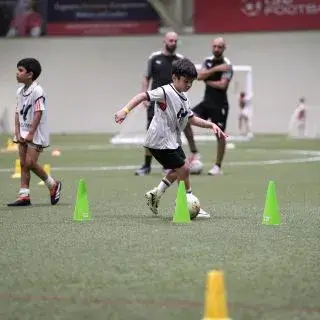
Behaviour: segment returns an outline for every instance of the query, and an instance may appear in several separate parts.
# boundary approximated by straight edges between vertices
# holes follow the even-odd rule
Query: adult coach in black
[[[229,60],[223,55],[226,48],[226,44],[223,38],[216,38],[213,42],[212,50],[213,56],[206,58],[203,63],[202,69],[198,74],[198,80],[203,80],[205,83],[205,92],[203,100],[198,105],[193,108],[194,113],[198,116],[206,120],[209,119],[220,127],[225,132],[228,117],[229,107],[227,92],[229,84],[233,76],[232,66]],[[210,175],[215,175],[222,174],[221,167],[225,152],[226,141],[217,137],[217,151],[216,160],[212,168],[208,173]],[[188,125],[185,131],[185,135],[193,136],[192,127]],[[209,71],[215,68],[221,70],[210,74]]]
[[[177,47],[178,37],[177,33],[173,32],[169,32],[165,34],[164,41],[164,47],[162,51],[155,52],[150,55],[148,59],[146,72],[143,78],[142,87],[142,92],[146,92],[149,88],[149,83],[151,82],[151,90],[164,85],[168,84],[172,82],[172,76],[171,72],[172,68],[172,63],[177,60],[184,57],[176,52]],[[148,150],[149,149],[145,149],[145,161],[141,168],[135,171],[135,175],[144,175],[149,174],[151,170],[151,166],[152,156]],[[147,109],[147,128],[148,128],[153,118],[154,114],[154,102],[148,103],[144,104]],[[196,151],[191,148],[194,153]]]

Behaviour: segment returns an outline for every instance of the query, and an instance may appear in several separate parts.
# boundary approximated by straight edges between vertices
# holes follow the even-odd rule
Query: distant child
[[[17,103],[15,117],[15,133],[14,142],[19,143],[19,152],[21,168],[21,184],[17,200],[8,204],[8,206],[26,206],[31,205],[30,196],[30,171],[34,172],[45,184],[48,188],[50,192],[51,204],[54,205],[58,203],[61,195],[61,182],[54,179],[46,173],[42,167],[38,163],[39,156],[43,149],[49,146],[49,133],[47,121],[47,110],[46,96],[44,90],[36,81],[41,72],[41,65],[35,58],[26,58],[21,60],[17,64],[17,70],[16,77],[18,82],[24,85],[17,90]]]
[[[298,104],[292,115],[290,119],[289,126],[289,136],[296,137],[294,136],[300,137],[304,137],[306,134],[306,121],[307,115],[306,102],[304,97],[300,97],[299,100]]]
[[[246,92],[242,91],[241,90],[238,103],[239,105],[239,110],[238,123],[240,134],[246,136],[252,136],[251,127],[252,107],[252,95],[248,95]]]
[[[211,122],[207,121],[195,116],[190,108],[190,101],[184,93],[188,91],[191,87],[193,82],[197,77],[197,72],[193,63],[189,59],[180,59],[173,63],[172,70],[172,83],[157,88],[153,90],[138,94],[129,101],[126,106],[115,114],[115,119],[116,123],[122,123],[132,109],[147,100],[155,102],[155,114],[147,132],[144,145],[161,165],[166,169],[170,169],[159,185],[146,193],[147,203],[150,209],[154,214],[158,214],[158,206],[161,197],[166,190],[175,180],[184,181],[187,193],[192,193],[189,177],[189,170],[185,154],[181,146],[181,133],[188,123],[195,126],[205,128],[212,129],[214,134],[225,138],[226,136],[217,125]],[[198,216],[201,217],[211,217],[208,213],[201,211]]]

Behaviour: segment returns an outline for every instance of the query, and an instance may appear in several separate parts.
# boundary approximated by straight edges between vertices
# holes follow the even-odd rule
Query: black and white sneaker
[[[145,196],[147,200],[147,204],[149,208],[154,214],[158,214],[158,209],[160,198],[157,193],[157,188],[154,188],[146,193]]]
[[[56,181],[55,185],[50,192],[51,204],[54,205],[58,203],[60,199],[61,195],[62,183],[60,181]]]
[[[142,176],[150,174],[151,170],[151,167],[144,165],[142,167],[135,171],[135,175],[140,176]]]
[[[9,207],[24,206],[30,206],[31,204],[30,197],[28,196],[21,196],[16,200],[7,204]]]

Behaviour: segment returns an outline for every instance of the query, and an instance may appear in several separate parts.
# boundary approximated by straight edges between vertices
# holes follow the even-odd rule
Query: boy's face
[[[179,80],[174,74],[173,77],[173,82],[176,89],[180,92],[187,92],[192,86],[194,79],[187,78],[183,76],[179,77],[181,78]]]
[[[20,83],[25,83],[23,84],[30,82],[30,81],[32,78],[32,72],[30,72],[28,73],[26,69],[24,67],[20,66],[17,68],[16,77],[17,81]]]

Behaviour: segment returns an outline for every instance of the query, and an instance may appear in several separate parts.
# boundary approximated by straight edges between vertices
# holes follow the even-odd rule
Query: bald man
[[[226,44],[223,38],[219,37],[214,40],[212,44],[212,51],[213,55],[205,59],[202,65],[202,69],[198,73],[198,80],[204,81],[205,85],[205,91],[203,100],[198,105],[193,108],[193,112],[198,116],[206,120],[210,119],[211,121],[215,123],[225,132],[228,117],[229,107],[227,92],[229,84],[233,76],[232,66],[229,60],[223,55],[226,48]],[[222,162],[224,157],[226,144],[225,140],[217,138],[217,152],[215,161],[211,169],[208,174],[213,176],[222,174]],[[193,133],[190,125],[185,128],[185,135],[188,136],[188,140],[193,139]],[[192,162],[198,155],[195,157],[188,160]]]
[[[142,86],[142,92],[146,92],[149,88],[150,83],[151,81],[151,90],[164,85],[168,84],[172,82],[172,77],[171,73],[172,63],[179,59],[184,57],[180,54],[176,53],[178,38],[177,33],[173,32],[169,32],[165,34],[163,41],[163,47],[162,51],[153,52],[149,57],[147,63],[147,69],[143,77]],[[136,172],[135,170],[135,175],[145,175],[151,173],[151,168],[152,156],[148,150],[149,149],[145,149],[145,160],[143,165]],[[147,129],[148,129],[153,118],[154,114],[154,102],[146,103],[145,106],[147,109]]]

